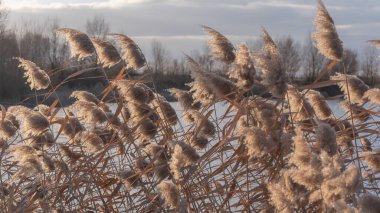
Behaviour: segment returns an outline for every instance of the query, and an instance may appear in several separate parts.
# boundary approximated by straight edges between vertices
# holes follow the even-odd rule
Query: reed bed
[[[224,75],[207,72],[192,59],[188,60],[193,69],[190,90],[169,89],[183,109],[177,110],[151,87],[146,86],[149,81],[128,79],[128,70],[150,70],[143,54],[136,43],[128,36],[117,34],[110,35],[120,45],[122,52],[118,53],[112,42],[89,38],[86,34],[73,29],[59,29],[71,46],[72,56],[80,60],[96,55],[108,85],[102,94],[92,94],[86,91],[74,91],[71,97],[76,100],[70,107],[59,107],[59,97],[50,107],[41,103],[33,109],[21,106],[1,107],[0,139],[1,143],[0,164],[0,208],[2,212],[380,212],[379,183],[380,178],[379,119],[380,89],[371,89],[355,76],[342,73],[333,76],[327,81],[314,83],[301,89],[288,82],[282,67],[283,62],[276,44],[264,28],[262,36],[264,46],[260,52],[252,53],[244,43],[237,48],[221,33],[207,26],[202,26],[210,37],[209,44],[215,59],[229,67],[229,71]],[[316,31],[313,36],[316,46],[324,56],[332,61],[321,75],[327,74],[333,65],[341,62],[343,44],[339,38],[332,19],[322,1],[318,1],[318,11],[315,21]],[[65,82],[55,86],[51,85],[48,74],[32,62],[17,57],[32,90],[47,97],[55,97],[54,91]],[[341,106],[345,113],[338,118],[322,96],[315,88],[336,83],[345,95]],[[105,69],[122,61],[126,65],[114,79],[108,79]],[[250,94],[250,89],[256,84],[260,85],[273,95],[266,98]],[[86,71],[81,71],[68,78],[75,78]]]

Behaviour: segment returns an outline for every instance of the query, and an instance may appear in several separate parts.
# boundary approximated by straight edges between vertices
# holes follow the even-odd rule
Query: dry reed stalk
[[[140,81],[122,79],[125,70],[129,68],[140,69],[146,62],[141,51],[134,42],[123,36],[125,48],[123,57],[129,64],[103,93],[103,98],[115,88],[116,109],[99,100],[96,95],[85,91],[76,91],[71,95],[77,100],[70,109],[65,107],[65,116],[60,116],[56,101],[51,107],[40,105],[33,110],[23,106],[11,106],[7,109],[1,105],[0,142],[0,208],[5,212],[80,212],[84,211],[115,212],[309,212],[378,212],[379,175],[378,124],[377,119],[379,112],[377,106],[363,104],[367,101],[377,104],[378,92],[375,88],[370,90],[358,77],[338,74],[334,77],[346,96],[343,107],[347,113],[339,118],[328,106],[321,94],[312,90],[300,92],[293,86],[288,87],[278,49],[265,29],[263,34],[264,48],[255,58],[260,72],[253,78],[254,69],[248,48],[244,45],[240,47],[235,59],[219,62],[224,66],[228,66],[231,82],[222,75],[205,72],[200,65],[190,58],[194,80],[189,91],[174,89],[168,90],[177,97],[183,109],[183,117],[178,116],[167,100]],[[325,29],[324,33],[318,33],[318,39],[334,36],[332,19],[319,1],[318,30]],[[212,44],[219,57],[230,58],[234,52],[232,45],[225,41],[221,33],[213,32]],[[251,95],[245,91],[254,83],[260,81],[262,75],[264,84],[274,97]],[[73,43],[80,50],[79,59],[93,54],[86,35],[81,35]],[[338,60],[339,54],[330,43],[321,43],[329,57]],[[329,81],[302,87],[307,89],[330,85],[336,81]],[[333,42],[337,42],[336,38],[328,38]],[[71,77],[79,76],[82,70]],[[359,147],[356,140],[362,140]]]

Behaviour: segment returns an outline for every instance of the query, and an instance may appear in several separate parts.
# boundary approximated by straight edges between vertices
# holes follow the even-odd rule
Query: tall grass
[[[89,70],[78,71],[59,85],[52,85],[46,72],[32,62],[18,58],[30,88],[40,95],[56,97],[56,101],[49,107],[40,103],[34,110],[21,106],[1,107],[0,139],[1,143],[0,164],[0,208],[2,212],[241,212],[380,212],[379,183],[380,162],[379,133],[380,89],[370,89],[356,76],[339,74],[324,82],[318,82],[342,57],[342,44],[335,29],[334,22],[322,2],[318,0],[318,11],[315,21],[316,31],[313,37],[321,53],[331,61],[319,78],[312,84],[301,89],[288,83],[283,68],[283,62],[276,44],[263,28],[263,50],[252,54],[244,43],[236,50],[229,40],[213,28],[203,26],[211,38],[209,43],[214,57],[229,68],[227,77],[205,71],[202,67],[189,57],[193,80],[188,91],[174,88],[169,90],[177,99],[182,109],[177,111],[152,87],[147,86],[148,81],[128,78],[128,69],[151,71],[138,45],[128,36],[117,34],[111,36],[121,44],[122,57],[111,42],[90,38],[85,34],[73,29],[59,29],[69,42],[73,56],[79,60],[97,54],[100,68],[113,66],[123,60],[126,65],[114,79],[109,79],[106,72],[102,69],[109,86],[100,94],[93,94],[86,91],[74,91],[71,97],[76,100],[70,107],[61,108],[55,91],[69,80],[78,77]],[[336,83],[345,94],[341,107],[346,113],[339,118],[330,107],[323,96],[314,89]],[[250,89],[255,85],[260,85],[272,93],[272,97],[250,96]]]

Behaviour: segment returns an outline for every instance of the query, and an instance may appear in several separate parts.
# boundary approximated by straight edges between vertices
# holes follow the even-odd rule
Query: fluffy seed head
[[[299,127],[296,131],[296,135],[293,139],[294,141],[294,151],[292,156],[290,160],[292,163],[299,167],[306,166],[310,164],[311,156],[311,152],[310,148],[304,138],[304,135],[301,129]]]
[[[95,104],[91,102],[83,101],[76,101],[71,107],[75,110],[77,110],[79,117],[80,117],[86,120],[88,123],[93,124],[98,123],[102,123],[107,121],[107,117],[105,113],[100,107]]]
[[[195,102],[190,92],[189,91],[181,90],[174,88],[172,88],[168,90],[168,91],[177,98],[178,101],[181,106],[185,111],[190,109],[197,110],[201,107],[200,106],[199,102]]]
[[[176,185],[174,184],[169,180],[164,180],[158,185],[158,189],[161,195],[165,201],[166,205],[167,205],[171,208],[173,208],[175,209],[179,207],[180,203],[180,193]]]
[[[313,90],[309,90],[306,94],[306,98],[309,102],[311,106],[316,114],[317,117],[322,120],[325,120],[330,118],[332,114],[332,112],[325,99],[318,91]]]
[[[65,118],[60,118],[56,119],[56,123],[57,121],[62,127],[62,133],[67,136],[71,138],[75,136],[75,134],[79,132],[84,130],[84,128],[80,122],[79,119],[74,116],[69,116]]]
[[[92,55],[95,51],[95,48],[89,37],[84,33],[77,30],[66,28],[60,28],[62,29],[57,29],[56,32],[61,34],[65,36],[70,46],[71,52],[71,56],[74,57],[78,57],[78,61]]]
[[[155,98],[154,103],[157,107],[157,111],[160,117],[169,123],[169,124],[174,125],[177,123],[178,119],[176,112],[170,104],[170,103],[166,101],[163,97],[160,97],[156,99]]]
[[[280,98],[284,97],[287,88],[286,81],[286,77],[285,70],[283,66],[281,55],[277,46],[267,31],[263,28],[262,38],[264,45],[260,53],[255,55],[255,62],[257,66],[261,71],[263,75],[264,81],[263,83],[269,88],[274,96]]]
[[[195,94],[199,91],[195,91],[197,90],[203,90],[204,88],[208,88],[204,91],[200,91],[201,94],[208,92],[210,92],[216,96],[218,97],[230,99],[231,100],[235,98],[236,92],[236,87],[233,82],[217,74],[203,71],[202,68],[200,68],[199,64],[194,64],[194,62],[190,59],[189,61],[193,67],[192,72],[192,78],[194,78],[195,82],[198,82],[198,84],[193,84],[192,90],[195,90],[194,95],[194,97],[197,101]],[[197,88],[193,86],[195,86],[200,86]]]
[[[256,71],[254,65],[253,61],[251,57],[251,54],[246,44],[241,44],[238,51],[235,64],[230,69],[228,73],[229,78],[236,82],[237,87],[244,90],[248,90],[253,86],[254,82],[254,76]]]
[[[194,147],[194,148],[198,150],[202,150],[202,149],[206,148],[209,142],[209,141],[206,136],[200,135],[199,134],[195,136],[190,136],[188,140],[187,139],[187,143]]]
[[[0,140],[5,140],[5,141],[9,139],[15,135],[17,130],[17,128],[10,120],[6,119],[5,119],[1,122],[0,120]]]
[[[130,190],[137,187],[141,184],[141,179],[137,174],[130,170],[125,170],[118,173],[118,177],[124,184],[127,188],[128,189]]]
[[[34,110],[39,112],[43,115],[47,117],[51,115],[50,107],[46,105],[42,104],[37,105],[35,108],[34,106]]]
[[[33,62],[17,57],[19,58],[14,58],[20,62],[19,67],[23,69],[24,69],[25,73],[24,72],[24,77],[27,78],[27,82],[30,86],[31,89],[39,90],[48,88],[50,84],[51,83],[50,78],[46,72],[39,67],[34,63]]]
[[[248,155],[250,158],[259,157],[259,158],[264,156],[269,153],[274,146],[274,142],[271,140],[267,140],[267,135],[264,131],[259,128],[255,127],[251,128],[247,128],[242,136],[244,137],[244,142],[248,150]]]
[[[356,104],[350,104],[350,103],[347,99],[340,104],[341,109],[342,108],[350,117],[352,112],[352,116],[355,120],[363,122],[369,119],[370,118],[370,114],[368,112],[363,106]]]
[[[136,70],[141,68],[141,67],[145,66],[146,62],[145,56],[143,54],[141,50],[138,46],[132,39],[125,35],[119,34],[113,34],[113,36],[119,43],[123,53],[122,56],[123,60],[127,61],[127,66]]]
[[[356,103],[361,104],[359,103],[364,103],[365,99],[363,98],[365,94],[365,93],[369,88],[363,81],[356,76],[354,75],[347,75],[339,73],[338,72],[335,76],[331,76],[330,80],[338,80],[339,82],[337,83],[340,88],[344,93],[345,94],[345,98],[348,99],[348,95],[350,95],[351,104],[352,103]]]
[[[157,126],[149,119],[143,119],[140,123],[138,127],[137,132],[140,133],[140,139],[144,141],[152,139],[157,133]]]
[[[95,104],[99,104],[100,102],[98,98],[93,94],[89,92],[85,91],[75,91],[69,96],[73,98],[74,98],[79,101],[82,101],[91,102]]]
[[[17,119],[21,124],[21,132],[26,135],[31,136],[36,136],[43,132],[47,130],[49,126],[49,122],[45,116],[38,112],[30,110],[31,111],[27,114],[21,116],[17,115]]]
[[[75,152],[71,150],[68,146],[64,145],[60,144],[62,145],[59,145],[59,150],[61,154],[69,159],[74,162],[78,160],[78,159],[82,157],[81,156],[80,154]]]
[[[331,156],[336,154],[337,150],[336,135],[335,131],[330,125],[326,123],[321,122],[318,124],[318,128],[316,130],[316,136],[319,141],[321,145],[321,149],[322,149],[327,152]]]
[[[362,138],[361,140],[362,148],[364,152],[371,152],[372,150],[371,142],[366,138]]]
[[[232,63],[235,59],[234,47],[231,43],[227,38],[217,31],[207,26],[202,26],[205,32],[211,36],[211,38],[208,42],[209,45],[212,51],[219,59],[228,64]]]
[[[323,3],[322,0],[318,0],[318,8],[316,16],[314,20],[314,24],[316,28],[316,32],[312,36],[316,46],[320,53],[330,60],[339,61],[342,59],[343,53],[343,47],[342,42],[337,34],[334,22]]]
[[[290,85],[288,85],[288,91],[289,103],[292,114],[294,113],[293,119],[296,121],[301,121],[310,119],[314,114],[314,111],[309,102],[304,98],[302,96],[294,86]]]
[[[94,38],[93,37],[92,42],[95,48],[99,59],[103,66],[103,67],[107,67],[109,68],[119,63],[121,59],[121,58],[118,52],[114,46],[110,43],[106,41],[101,40],[101,39]]]
[[[360,200],[358,201],[361,212],[370,213],[375,213],[380,212],[380,198],[368,192],[358,199]]]
[[[372,152],[365,152],[364,155],[365,160],[369,167],[375,172],[379,172],[380,170],[380,149],[379,149]]]
[[[366,99],[367,99],[374,104],[379,105],[380,105],[380,89],[378,88],[374,88],[367,90],[364,94],[363,98]]]
[[[92,132],[86,131],[82,131],[78,133],[75,136],[74,140],[75,142],[84,146],[86,151],[90,153],[94,153],[100,150],[101,150],[103,141],[102,140],[98,135]]]
[[[147,103],[151,102],[154,98],[154,94],[151,89],[143,84],[139,83],[135,83],[127,80],[118,80],[113,82],[117,87],[122,97],[128,102]]]

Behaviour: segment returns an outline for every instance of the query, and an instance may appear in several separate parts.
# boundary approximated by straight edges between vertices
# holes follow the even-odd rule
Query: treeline
[[[95,56],[79,62],[75,59],[71,59],[68,45],[54,30],[62,27],[59,20],[55,19],[39,24],[25,22],[17,26],[10,27],[7,21],[7,11],[0,11],[0,103],[8,102],[12,103],[22,101],[28,102],[29,97],[35,97],[25,84],[22,71],[17,67],[17,63],[14,57],[21,57],[34,62],[48,72],[54,86],[64,82],[57,92],[61,96],[68,97],[72,90],[85,89],[99,94],[106,84],[102,78],[102,73],[97,67],[97,60]],[[317,78],[326,66],[328,62],[318,51],[314,46],[310,38],[302,42],[297,42],[289,35],[276,40],[282,56],[285,71],[292,82],[298,84],[309,84]],[[165,89],[174,87],[184,88],[191,78],[191,71],[186,61],[186,56],[172,57],[164,44],[158,41],[152,41],[150,53],[145,52],[149,61],[144,75],[136,73],[139,77],[143,77],[147,80],[152,80],[156,89],[165,94]],[[378,53],[376,49],[368,45],[360,56],[356,50],[346,49],[343,60],[344,66],[336,64],[330,72],[343,72],[344,67],[347,73],[359,75],[367,84],[374,86],[379,83],[378,76],[379,66]],[[205,69],[211,72],[218,72],[222,74],[227,72],[228,67],[211,56],[210,51],[205,45],[205,49],[188,54]],[[106,39],[110,32],[110,26],[102,16],[97,15],[87,20],[84,24],[85,32],[91,37]],[[67,77],[80,70],[89,70],[74,81],[64,81]],[[262,44],[258,42],[248,42],[253,55],[261,48]],[[112,77],[120,71],[122,63],[105,71]]]

